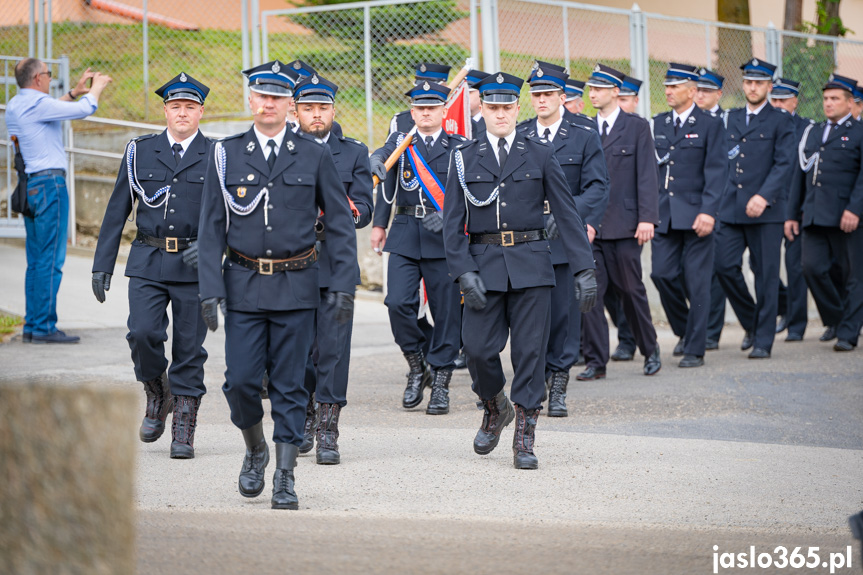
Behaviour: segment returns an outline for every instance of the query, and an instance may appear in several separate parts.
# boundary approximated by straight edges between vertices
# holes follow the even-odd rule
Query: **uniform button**
[[[269,182],[268,185],[268,187],[272,188],[274,184],[272,183],[274,182]]]
[[[670,182],[671,181],[674,181],[674,177],[669,177]]]
[[[525,173],[527,174],[524,176],[529,178],[530,176],[530,174],[529,173]]]
[[[674,194],[673,192],[669,192],[669,196],[672,196],[673,198]]]
[[[478,180],[482,179],[481,178],[481,175],[477,175],[476,178]]]
[[[740,156],[741,158],[745,158],[745,154],[742,154],[741,152]]]
[[[821,148],[820,146],[820,151],[824,151],[825,148],[822,146]]]
[[[499,187],[503,188],[504,186],[505,188],[505,183],[501,183]]]
[[[738,188],[741,189],[743,188],[742,184],[738,184]]]
[[[817,187],[821,187],[821,183],[817,183]]]
[[[176,198],[177,196],[176,194],[172,194],[171,196],[172,198]]]
[[[272,250],[268,250],[270,249],[266,250],[266,252],[265,252],[267,256],[271,256],[272,254]]]
[[[274,209],[274,205],[272,204],[268,204],[268,209]]]
[[[172,180],[173,183],[177,183],[178,181],[179,180],[175,178],[173,179]]]
[[[670,146],[670,150],[674,150],[675,148],[675,146]]]
[[[746,138],[742,138],[741,140],[744,144],[746,142]]]
[[[674,165],[674,161],[670,161],[670,163],[669,161],[670,165]]]
[[[821,175],[822,173],[822,172],[820,169],[818,172],[818,175]]]
[[[505,207],[507,206],[506,202],[501,202],[501,207]]]
[[[272,231],[272,227],[271,226],[267,226],[266,229],[267,232],[271,232]]]
[[[147,175],[149,176],[147,177],[151,177],[154,175],[151,173]],[[823,148],[822,149],[823,151]]]
[[[169,225],[169,230],[174,230],[174,225]]]
[[[176,212],[175,211],[174,209],[170,209],[169,212],[170,213],[172,214]]]
[[[302,182],[302,178],[298,178],[297,180],[298,182]]]
[[[738,173],[742,173],[745,172],[741,169],[737,170],[740,172]]]
[[[506,223],[502,223],[502,228],[506,229],[508,228],[508,224]]]

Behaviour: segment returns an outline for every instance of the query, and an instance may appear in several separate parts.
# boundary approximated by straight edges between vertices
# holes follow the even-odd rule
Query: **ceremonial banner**
[[[448,102],[449,105],[446,111],[442,128],[449,134],[457,134],[472,139],[469,89],[466,82],[462,81],[460,85],[451,96]]]

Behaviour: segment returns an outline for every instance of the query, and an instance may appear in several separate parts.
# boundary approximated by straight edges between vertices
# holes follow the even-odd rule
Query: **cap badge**
[[[427,67],[425,63],[422,63],[420,67],[420,71],[424,73],[427,71]]]
[[[544,74],[543,70],[540,68],[538,68],[536,74],[537,77],[541,78]]]
[[[597,64],[594,69],[594,72],[600,72],[601,70],[601,68],[599,64]]]
[[[835,77],[834,74],[830,74],[829,78],[828,76],[828,81],[830,82],[834,81]]]
[[[496,78],[497,83],[502,84],[504,81],[503,75],[499,73]]]
[[[311,81],[312,84],[318,84],[319,82],[319,80],[316,74],[312,76]]]
[[[271,69],[274,74],[278,74],[280,70],[280,66],[278,62],[274,62],[274,63]]]
[[[187,75],[186,77],[185,73],[181,73],[180,78],[179,78],[181,82],[187,82]]]
[[[286,146],[289,151],[293,151],[295,148],[295,144],[292,142],[294,141],[289,140],[286,145]]]
[[[247,188],[245,187],[241,187],[237,188],[237,193],[238,197],[243,198],[246,196]]]
[[[294,69],[298,70],[301,69],[301,64],[297,61],[298,62],[294,62],[293,65]]]
[[[706,69],[702,68],[699,70],[699,74],[702,76],[706,75],[707,71]]]
[[[539,67],[539,62],[536,60],[535,59],[533,63],[531,69],[534,70],[538,69]]]
[[[424,82],[422,88],[424,91],[428,91],[430,90],[430,86],[428,82]]]
[[[758,66],[759,65],[759,61],[757,59],[753,59],[752,61],[752,65],[754,66]]]
[[[246,147],[247,151],[251,153],[252,152],[254,151],[256,146],[254,141],[250,141],[247,145]]]

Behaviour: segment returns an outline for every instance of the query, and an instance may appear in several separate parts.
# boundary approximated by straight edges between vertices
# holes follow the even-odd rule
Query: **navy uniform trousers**
[[[274,426],[273,441],[301,445],[308,397],[304,384],[306,366],[315,334],[315,318],[320,299],[319,262],[300,269],[273,272],[249,269],[227,258],[222,266],[222,255],[227,247],[249,258],[285,259],[306,254],[316,245],[314,226],[320,208],[326,214],[331,291],[354,294],[356,276],[356,234],[342,183],[328,148],[310,137],[287,130],[271,170],[253,130],[224,139],[226,192],[222,191],[216,168],[214,147],[207,169],[200,227],[199,281],[202,300],[213,297],[226,299],[228,312],[225,321],[227,370],[223,390],[231,410],[231,420],[239,429],[247,429],[260,422],[264,414],[260,391],[265,370],[269,375],[269,395]],[[224,193],[230,196],[231,205],[248,213],[226,212]],[[248,209],[266,189],[269,201],[261,199],[254,209]]]
[[[448,273],[442,233],[429,231],[423,224],[424,215],[432,215],[436,211],[419,186],[413,190],[405,190],[403,180],[410,181],[414,176],[409,163],[406,159],[404,164],[389,171],[387,179],[379,190],[374,213],[374,225],[386,228],[393,208],[397,211],[390,224],[384,250],[389,253],[387,276],[387,295],[384,302],[387,307],[394,340],[404,354],[413,354],[428,348],[425,359],[433,369],[453,369],[460,348],[461,310],[460,290]],[[441,132],[430,149],[417,137],[413,148],[425,159],[441,184],[445,183],[449,165],[449,150],[465,140],[461,137]],[[434,324],[430,335],[422,321],[418,322],[419,300],[419,287],[422,278]],[[394,133],[375,154],[385,159],[396,149],[398,134]],[[399,209],[413,209],[415,214],[398,213]],[[388,203],[383,195],[395,203]]]
[[[322,229],[317,235],[320,246],[319,259],[320,271],[321,301],[316,314],[316,336],[306,369],[305,386],[310,395],[315,394],[315,400],[320,403],[346,405],[349,373],[353,318],[341,325],[334,319],[334,311],[326,302],[329,285],[329,246],[326,240],[326,213],[318,218],[318,227]],[[339,135],[334,131],[330,133],[327,143],[346,193],[360,214],[353,219],[357,230],[370,224],[373,209],[372,182],[368,159],[368,150],[365,145],[355,140],[342,136],[339,129]],[[357,263],[355,283],[360,284],[360,271]]]
[[[172,395],[200,397],[206,393],[203,366],[208,356],[203,346],[207,330],[200,312],[196,271],[182,262],[182,250],[172,253],[136,240],[132,244],[125,271],[130,280],[128,289],[129,309],[127,341],[130,347],[136,379],[149,382],[167,371]],[[210,141],[199,132],[178,162],[175,158],[166,132],[134,139],[134,153],[127,148],[103,221],[94,259],[93,272],[113,273],[122,233],[127,218],[135,208],[138,232],[154,238],[181,238],[186,241],[197,237],[206,160]],[[156,200],[157,207],[150,207],[138,195],[133,205],[126,161],[130,152],[134,155],[135,177],[146,197],[151,198],[163,187],[170,185],[165,204]],[[170,366],[165,352],[169,323],[167,311],[169,303],[172,311],[170,322],[172,329]]]
[[[547,199],[556,218],[569,262],[570,275],[564,280],[572,284],[574,274],[593,267],[587,237],[573,197],[552,146],[544,141],[516,132],[506,163],[501,168],[487,137],[462,145],[465,182],[460,182],[456,169],[451,170],[447,184],[444,236],[451,281],[468,272],[478,272],[486,288],[487,305],[480,311],[465,305],[463,336],[468,368],[472,378],[472,388],[482,401],[492,399],[505,388],[506,380],[499,356],[509,338],[514,375],[511,391],[512,401],[528,410],[539,408],[545,385],[545,358],[549,335],[551,294],[555,279],[548,242],[543,239],[515,243],[511,246],[471,242],[465,235],[465,224],[471,234],[500,234],[504,232],[544,232],[543,206]],[[480,201],[488,200],[495,189],[499,190],[499,199],[486,206],[465,205],[464,186]]]

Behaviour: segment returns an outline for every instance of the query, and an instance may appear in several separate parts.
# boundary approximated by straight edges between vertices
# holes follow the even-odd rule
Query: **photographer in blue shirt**
[[[73,89],[57,100],[48,96],[52,73],[44,62],[28,57],[16,65],[15,74],[19,92],[8,103],[5,119],[9,136],[17,136],[26,167],[29,216],[25,216],[27,269],[25,282],[26,300],[26,312],[23,341],[37,343],[77,343],[80,337],[67,335],[57,329],[56,301],[66,252],[69,204],[65,178],[67,165],[62,136],[61,121],[85,118],[97,110],[100,93],[112,80],[109,76],[87,69]]]

